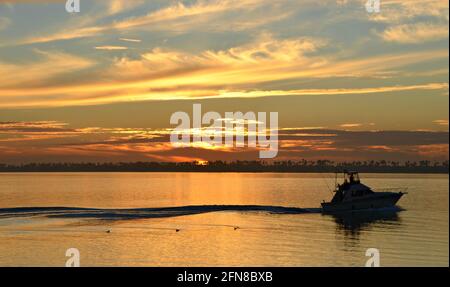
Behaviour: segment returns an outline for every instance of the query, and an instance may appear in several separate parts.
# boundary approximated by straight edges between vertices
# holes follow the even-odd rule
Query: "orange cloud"
[[[347,123],[345,124],[341,124],[340,127],[345,128],[351,128],[360,127],[363,125],[360,123]]]
[[[309,53],[316,51],[326,44],[323,40],[306,38],[281,40],[275,39],[269,34],[262,34],[251,43],[221,51],[205,51],[195,55],[184,52],[156,48],[149,52],[142,54],[141,59],[135,60],[119,57],[107,71],[100,72],[101,78],[109,78],[108,82],[81,83],[77,85],[69,84],[44,84],[52,76],[91,67],[94,63],[88,60],[72,57],[66,54],[50,53],[45,54],[48,59],[44,64],[28,65],[32,70],[22,67],[12,69],[7,67],[3,73],[0,65],[0,75],[5,74],[4,88],[0,87],[0,107],[25,107],[100,104],[124,101],[217,98],[259,97],[285,95],[321,95],[360,94],[407,91],[448,89],[448,83],[433,83],[414,85],[363,88],[275,90],[258,90],[258,86],[263,83],[293,79],[337,77],[367,77],[391,69],[435,59],[448,58],[448,50],[405,53],[370,57],[365,59],[341,60],[333,60],[318,56],[310,56]],[[40,86],[23,87],[15,84],[23,79],[35,79],[39,80]],[[100,75],[97,70],[95,76],[84,75],[83,79],[90,81]],[[20,77],[8,76],[16,70]],[[42,67],[49,72],[42,74]]]
[[[433,122],[433,123],[443,126],[448,126],[449,124],[449,120],[436,120],[434,121]]]

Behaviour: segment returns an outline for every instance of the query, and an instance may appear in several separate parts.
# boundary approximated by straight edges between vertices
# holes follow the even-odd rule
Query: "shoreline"
[[[280,161],[276,162],[254,161],[240,161],[226,162],[222,161],[202,162],[197,161],[189,162],[78,162],[42,162],[9,164],[5,163],[0,163],[0,172],[6,172],[10,173],[19,172],[154,172],[168,172],[205,173],[341,173],[345,171],[357,171],[361,173],[388,173],[425,174],[449,174],[449,165],[448,161],[435,162],[425,161],[418,161],[397,162],[381,160],[379,161],[366,161],[334,162],[327,160],[308,161],[303,160],[301,161]]]
[[[70,170],[72,171],[64,170],[24,170],[4,171],[0,170],[0,173],[65,173],[264,173],[305,174],[325,173],[324,174],[336,173],[332,171],[254,171],[248,170],[244,171],[238,170],[215,171],[197,170],[193,171],[179,170],[94,170]],[[359,173],[364,174],[364,173],[379,174],[449,174],[449,171],[371,171],[359,170]]]

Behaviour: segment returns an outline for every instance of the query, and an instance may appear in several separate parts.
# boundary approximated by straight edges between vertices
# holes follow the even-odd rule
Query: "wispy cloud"
[[[360,127],[364,124],[358,123],[344,123],[346,124],[341,124],[340,127],[345,128],[353,128]]]
[[[211,1],[197,1],[190,5],[186,5],[180,2],[170,6],[154,11],[150,12],[144,16],[132,17],[106,24],[81,27],[77,29],[65,29],[58,32],[49,34],[45,36],[31,37],[20,41],[15,44],[30,44],[43,43],[89,37],[93,37],[109,31],[128,31],[132,29],[143,29],[150,30],[154,29],[161,30],[173,30],[177,31],[202,27],[212,27],[208,24],[212,17],[238,10],[243,11],[266,5],[271,2],[256,0],[215,0]],[[272,21],[278,20],[281,16],[277,16],[274,20],[271,16],[265,20],[258,19],[254,25],[250,24],[250,19],[247,18],[239,27],[254,27]],[[109,11],[114,12],[121,11],[126,6],[124,1],[112,1]],[[227,26],[219,25],[218,28]],[[227,24],[226,20],[223,24]]]
[[[448,126],[449,124],[449,120],[445,120],[441,119],[442,120],[436,120],[432,122],[438,125],[444,126]]]
[[[143,0],[131,0],[133,1],[127,0],[109,0],[108,3],[108,13],[109,15],[113,15],[121,13],[126,11],[131,10],[144,4],[146,2]]]
[[[434,41],[443,39],[448,38],[449,32],[448,25],[439,25],[427,23],[418,23],[414,24],[407,24],[391,27],[386,30],[382,33],[382,38],[386,41],[390,42],[407,43],[421,43],[429,41]]]
[[[19,64],[3,63],[0,60],[0,77],[2,80],[0,83],[0,91],[3,88],[21,86],[24,82],[28,85],[32,85],[35,83],[44,83],[53,77],[62,75],[89,68],[95,65],[94,61],[81,57],[57,51],[46,51],[35,49],[34,53],[38,56],[39,60],[33,63],[23,63]]]
[[[394,24],[402,23],[413,20],[417,18],[433,18],[437,20],[448,20],[448,16],[449,2],[446,0],[422,0],[419,5],[416,1],[390,0],[386,0],[382,2],[382,13],[377,13],[369,16],[369,20]]]
[[[127,50],[128,48],[129,47],[121,46],[96,46],[95,49],[98,50],[110,50],[108,51],[115,50]]]
[[[67,123],[52,121],[39,121],[35,122],[0,122],[0,152],[2,152],[2,161],[13,162],[34,161],[45,157],[47,161],[57,160],[86,161],[94,160],[101,161],[128,161],[145,159],[163,161],[188,161],[197,159],[212,160],[223,159],[227,160],[244,159],[252,160],[257,159],[258,147],[252,148],[245,148],[213,146],[200,142],[195,142],[191,146],[183,148],[176,148],[170,142],[170,129],[122,128],[111,128],[93,127],[71,128]],[[319,159],[325,157],[332,160],[379,159],[403,160],[420,159],[435,159],[444,160],[448,155],[448,132],[406,131],[356,131],[301,127],[295,128],[284,127],[279,130],[280,151],[280,159],[293,159],[300,158]],[[39,143],[39,152],[29,148]]]
[[[293,96],[316,95],[335,95],[370,94],[375,93],[398,92],[406,91],[425,90],[444,90],[448,88],[448,83],[431,83],[424,85],[398,86],[388,86],[372,88],[361,88],[339,89],[314,89],[292,90],[282,90],[260,91],[244,91],[228,92],[224,91],[219,94],[218,97],[229,98],[249,98],[256,97],[279,96]]]
[[[68,124],[63,122],[53,121],[41,121],[27,122],[12,121],[8,122],[0,122],[0,132],[23,132],[46,131],[60,131],[66,128]]]
[[[324,79],[338,77],[370,77],[412,64],[425,62],[435,59],[448,59],[448,50],[402,53],[376,56],[359,59],[339,59],[333,56],[328,57],[317,55],[318,51],[327,45],[327,40],[311,38],[276,39],[271,34],[263,33],[249,43],[225,50],[208,50],[195,54],[185,52],[181,50],[172,50],[157,48],[142,54],[139,59],[115,58],[111,66],[100,71],[101,76],[109,78],[108,83],[92,81],[90,75],[85,75],[86,83],[80,82],[75,85],[68,83],[64,85],[44,85],[45,79],[52,75],[87,68],[93,65],[92,61],[59,53],[45,53],[50,63],[38,64],[34,70],[32,65],[28,64],[28,69],[16,69],[22,74],[19,78],[10,76],[12,68],[4,67],[6,77],[4,81],[5,88],[0,88],[0,107],[80,105],[142,100],[196,99],[201,98],[234,98],[297,95],[336,95],[393,92],[421,90],[448,90],[448,83],[430,83],[418,85],[397,85],[393,86],[305,89],[263,89],[257,88],[262,84],[278,81],[307,78]],[[17,79],[34,79],[39,76],[41,87],[29,87],[15,86]],[[121,46],[99,46],[98,49],[111,50],[127,49]],[[41,74],[42,65],[51,71]],[[99,76],[99,71],[95,71],[94,79]]]
[[[129,42],[139,43],[142,41],[139,39],[123,38],[120,38],[118,39],[122,41]]]

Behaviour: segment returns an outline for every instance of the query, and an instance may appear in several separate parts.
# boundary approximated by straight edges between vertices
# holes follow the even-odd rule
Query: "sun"
[[[203,166],[205,166],[209,164],[210,163],[206,160],[198,160],[197,162],[196,160],[196,165]]]

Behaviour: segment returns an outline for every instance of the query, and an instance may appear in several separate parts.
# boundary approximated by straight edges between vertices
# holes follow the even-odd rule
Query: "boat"
[[[359,210],[376,209],[394,207],[401,197],[406,193],[402,191],[398,192],[388,191],[380,192],[376,192],[366,185],[361,183],[358,172],[354,171],[344,171],[344,182],[341,184],[336,184],[335,193],[331,201],[321,203],[323,212],[328,213]]]

